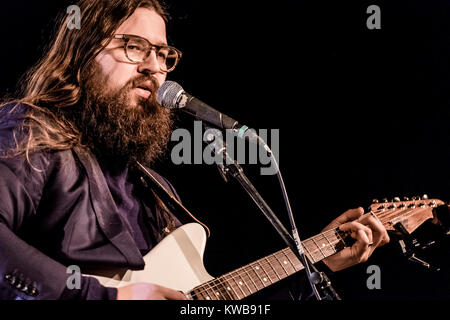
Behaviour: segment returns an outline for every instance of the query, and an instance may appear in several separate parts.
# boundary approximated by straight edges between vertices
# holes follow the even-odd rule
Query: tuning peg
[[[379,201],[378,199],[373,199],[372,202],[372,204],[376,204],[380,202]]]
[[[426,194],[425,193],[422,197],[423,200],[427,200],[428,199],[428,195]]]
[[[389,202],[387,198],[383,198],[382,201],[382,202],[386,203]]]
[[[399,197],[394,197],[393,201],[394,199],[394,202],[400,202],[401,201]]]
[[[415,200],[420,200],[420,197],[419,196],[416,196],[412,197],[412,200],[417,201]]]
[[[403,197],[403,201],[409,201],[409,198],[407,197]]]

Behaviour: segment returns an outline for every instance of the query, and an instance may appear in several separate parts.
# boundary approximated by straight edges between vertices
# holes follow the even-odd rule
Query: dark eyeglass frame
[[[165,70],[160,66],[161,72],[170,72],[174,70],[182,57],[182,52],[174,47],[165,45],[155,45],[145,38],[136,35],[128,34],[116,34],[112,37],[115,39],[120,39],[125,42],[124,49],[125,55],[129,61],[138,64],[144,62],[150,55],[154,49],[157,55],[161,49],[166,49],[173,50],[177,54],[175,63],[174,63],[173,67],[169,68],[170,69]],[[133,38],[137,40],[142,41],[147,44],[146,54],[142,61],[134,61],[129,57],[128,50],[128,45],[129,41],[133,39]]]

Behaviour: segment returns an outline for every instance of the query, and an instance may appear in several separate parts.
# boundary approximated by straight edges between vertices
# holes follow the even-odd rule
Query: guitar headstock
[[[422,197],[414,197],[411,199],[405,197],[401,200],[400,198],[395,198],[391,201],[384,199],[382,201],[374,200],[370,207],[371,212],[373,212],[383,224],[388,231],[397,231],[394,227],[397,223],[401,223],[408,233],[411,233],[427,220],[434,218],[433,213],[433,209],[446,203],[438,199],[430,199],[425,195]]]

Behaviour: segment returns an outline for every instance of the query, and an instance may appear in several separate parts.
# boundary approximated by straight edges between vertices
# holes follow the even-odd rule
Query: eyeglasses
[[[140,36],[124,34],[118,34],[114,35],[114,39],[121,39],[125,42],[124,49],[126,57],[133,63],[142,63],[148,58],[153,50],[155,50],[156,55],[160,68],[162,72],[170,72],[174,70],[182,56],[182,52],[175,48],[174,47],[162,45],[162,46],[152,44],[146,39]]]

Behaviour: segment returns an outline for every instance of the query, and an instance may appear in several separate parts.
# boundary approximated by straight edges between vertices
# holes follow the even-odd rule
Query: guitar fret
[[[285,278],[286,277],[286,273],[281,264],[277,258],[275,254],[272,254],[270,258],[272,261],[272,266],[273,266],[276,273],[280,280]]]
[[[208,295],[206,290],[203,290],[201,293],[201,294],[203,298],[203,300],[207,300],[207,297]]]
[[[264,270],[268,276],[268,277],[272,284],[273,283],[279,281],[278,276],[276,280],[275,277],[276,275],[272,267],[268,261],[266,257],[265,257],[262,259],[266,261],[262,266]]]
[[[332,251],[331,252],[331,253],[327,255],[330,256],[336,253],[336,251],[334,247],[334,245],[328,238],[327,233],[323,233],[324,237],[324,238],[328,243],[328,244],[327,248]]]
[[[239,268],[241,269],[237,269],[237,272],[239,276],[240,281],[238,282],[241,287],[248,290],[248,293],[245,293],[246,295],[247,296],[251,295],[253,293],[250,289],[250,288],[247,283],[247,282],[243,277],[240,270],[243,268]],[[245,290],[243,291],[245,292]]]
[[[246,267],[242,267],[244,268],[240,268],[246,273],[247,277],[251,280],[251,284],[253,284],[254,288],[254,290],[249,290],[253,293],[252,294],[258,291],[258,289],[254,280],[251,275],[247,272]]]
[[[313,237],[312,239],[317,248],[318,248],[320,253],[322,254],[323,258],[324,258],[326,257],[322,250],[321,246],[317,243],[316,238],[317,237]]]
[[[223,289],[229,297],[230,299],[228,300],[236,300],[237,296],[233,296],[232,288],[228,281],[224,281],[222,282],[223,284]]]
[[[290,248],[285,249],[288,251],[287,256],[291,263],[294,267],[296,271],[302,270],[304,267],[297,257],[291,250]],[[292,262],[293,261],[295,262]]]
[[[281,279],[276,271],[276,270],[270,261],[270,256],[269,258],[265,257],[264,259],[268,262],[268,265],[271,269],[273,274],[275,274],[275,276],[279,279],[277,280],[281,280]]]
[[[316,248],[315,252],[317,252],[318,256],[319,257],[315,260],[318,261],[319,261],[326,257],[326,256],[323,251],[321,245],[317,242],[317,238],[315,237],[313,237],[312,240]]]
[[[237,300],[241,299],[235,290],[232,284],[232,283],[226,278],[230,276],[227,274],[223,276],[225,278],[227,285],[227,290],[230,291],[231,291],[235,294],[236,298],[233,300]],[[230,289],[230,290],[228,289],[229,287]]]
[[[262,263],[258,262],[258,267],[257,265],[258,270],[261,270],[264,274],[263,279],[262,277],[263,283],[266,286],[268,286],[273,283],[272,282],[268,274],[261,264]],[[267,282],[270,281],[270,283]]]
[[[207,300],[208,293],[207,292],[207,285],[203,285],[199,287],[199,294],[200,294],[202,298],[201,300]]]
[[[326,235],[325,233],[321,233],[315,237],[317,243],[324,257],[325,258],[335,253],[333,249],[333,248],[330,247],[330,243],[326,237]]]
[[[195,288],[193,289],[191,295],[192,296],[194,300],[204,300],[203,294],[201,290],[199,290],[203,287],[201,286],[197,288]]]
[[[214,294],[214,292],[211,287],[208,281],[205,285],[206,285],[206,292],[205,290],[206,296],[206,300],[217,300],[217,299]],[[209,293],[211,290],[212,294]]]
[[[345,243],[344,239],[342,237],[339,232],[340,231],[337,227],[335,230],[335,234],[337,238],[338,236],[340,240],[340,242]]]
[[[240,286],[236,280],[236,275],[235,277],[236,271],[232,271],[234,272],[230,273],[231,277],[231,280],[235,283],[237,288],[239,288],[239,289],[242,293],[242,298],[239,299],[241,299],[245,297],[246,297],[246,295],[244,291],[241,286]]]
[[[280,259],[276,256],[280,254],[279,252],[278,252],[274,254],[274,256],[279,264],[280,264],[281,268],[284,272],[287,275],[283,275],[283,278],[289,276],[289,273],[286,271],[285,264],[287,264],[287,261],[284,259],[285,260],[281,259]]]
[[[311,238],[310,240],[310,244],[311,244],[313,249],[312,250],[314,257],[315,262],[317,262],[323,259],[324,256],[320,250],[320,248],[317,244],[314,238]]]
[[[215,295],[219,298],[221,295],[223,299],[218,299],[221,300],[228,300],[227,296],[226,298],[227,293],[222,282],[220,278],[217,278],[213,280],[214,287],[216,288]]]
[[[208,289],[208,283],[206,283],[200,288],[203,289],[201,293],[203,297],[203,300],[211,300],[211,297],[209,296]]]
[[[253,263],[252,265],[248,266],[249,271],[249,274],[253,274],[252,278],[254,279],[255,287],[258,289],[256,290],[260,290],[265,287],[261,278],[255,270],[254,271],[255,267]],[[258,285],[259,284],[261,285]]]
[[[221,299],[220,298],[221,293],[220,291],[220,287],[219,289],[216,283],[217,280],[215,278],[210,285],[210,286],[213,291],[214,297],[218,300],[223,300]]]
[[[292,271],[288,270],[290,275],[291,274],[292,274],[296,272],[297,271],[294,264],[292,262],[288,255],[284,252],[286,251],[285,250],[281,251],[281,252],[287,260],[286,261],[290,263],[286,265],[288,266],[287,267],[292,269]]]
[[[238,298],[238,300],[242,299],[246,296],[243,295],[244,294],[237,284],[232,273],[228,273],[227,275],[228,279],[228,283],[229,283],[231,288]],[[242,292],[242,296],[241,295]]]
[[[305,250],[308,255],[309,259],[311,259],[312,263],[314,263],[318,261],[319,260],[316,260],[311,252],[311,251],[315,252],[313,250],[309,250],[308,247],[308,246],[311,242],[310,240],[306,240],[304,241],[303,242],[303,246]]]

